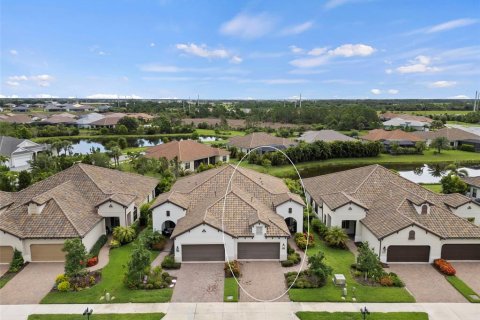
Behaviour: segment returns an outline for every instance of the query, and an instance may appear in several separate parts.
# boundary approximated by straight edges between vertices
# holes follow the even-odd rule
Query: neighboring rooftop
[[[365,135],[360,138],[362,139],[372,141],[413,141],[411,142],[420,141],[425,140],[417,136],[412,133],[406,132],[399,129],[390,131],[382,129],[375,129],[370,131]]]
[[[387,120],[389,120],[395,118],[400,118],[404,120],[415,121],[431,123],[433,121],[431,118],[424,116],[419,116],[408,114],[403,114],[390,112],[386,112],[384,113],[379,115],[380,119]]]
[[[175,140],[164,144],[160,144],[146,149],[146,157],[151,158],[159,159],[163,157],[169,160],[173,160],[176,156],[178,160],[183,162],[203,159],[215,156],[224,156],[229,155],[228,151],[223,149],[211,147],[193,140],[181,140],[179,141]]]
[[[475,176],[477,177],[462,177],[461,179],[467,184],[475,187],[480,188],[480,176]]]
[[[198,225],[206,223],[222,231],[222,219],[225,233],[238,237],[243,236],[252,237],[251,225],[259,220],[267,226],[267,236],[289,237],[290,233],[282,217],[275,212],[275,206],[290,200],[303,204],[303,200],[299,195],[291,193],[283,181],[278,178],[256,172],[252,170],[231,165],[225,165],[219,168],[209,170],[195,175],[182,178],[175,183],[170,192],[160,195],[155,201],[152,208],[167,202],[171,202],[187,210],[186,215],[178,221],[171,237],[176,237]]]
[[[412,127],[429,127],[431,123],[413,120],[407,120],[400,118],[393,118],[389,120],[382,123],[386,127],[392,126],[393,127],[405,126]]]
[[[304,141],[308,143],[311,143],[317,141],[331,142],[336,141],[357,141],[357,140],[353,138],[336,131],[332,130],[320,130],[318,131],[306,131],[304,134],[296,140]]]
[[[282,146],[286,148],[296,145],[297,143],[291,139],[278,137],[262,132],[256,132],[243,136],[236,136],[229,139],[229,144],[239,148],[245,148],[249,149],[264,146]]]
[[[366,217],[360,221],[376,236],[380,239],[406,227],[412,225],[416,225],[443,238],[480,238],[480,228],[456,215],[450,209],[472,202],[468,197],[458,194],[442,194],[436,193],[406,179],[379,165],[372,165],[340,172],[304,179],[304,183],[307,191],[318,204],[324,203],[330,208],[335,208],[351,202],[356,203],[367,210]],[[427,214],[418,214],[413,206],[429,203],[431,211]]]
[[[435,131],[418,132],[412,133],[424,140],[432,140],[438,137],[445,137],[450,141],[454,141],[479,140],[480,143],[480,136],[470,132],[457,128],[446,127]]]

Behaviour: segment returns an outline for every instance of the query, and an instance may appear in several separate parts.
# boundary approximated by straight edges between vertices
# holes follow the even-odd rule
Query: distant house
[[[428,131],[428,130],[430,126],[430,122],[426,122],[413,120],[407,120],[400,118],[393,118],[389,120],[384,122],[383,123],[384,128],[389,129],[403,128],[404,129],[408,128],[411,129],[418,131]]]
[[[480,176],[475,176],[477,177],[464,177],[460,178],[468,185],[468,190],[466,195],[473,199],[475,202],[480,203]],[[477,220],[479,221],[475,221],[476,224],[480,225],[480,219]]]
[[[64,111],[63,106],[59,104],[55,103],[49,103],[44,106],[44,111],[49,112],[57,112]]]
[[[255,132],[244,136],[236,136],[229,139],[227,145],[236,147],[241,151],[246,153],[256,148],[256,151],[262,153],[275,151],[275,149],[269,147],[274,147],[281,150],[297,145],[297,142],[287,138],[276,137],[266,133],[262,132]]]
[[[204,144],[191,140],[182,140],[180,141],[173,141],[146,149],[145,157],[149,158],[153,158],[157,159],[164,158],[171,160],[177,159],[181,168],[186,171],[195,171],[201,163],[208,164],[215,164],[219,162],[228,162],[230,153],[226,150],[218,148],[214,148]]]
[[[380,120],[385,121],[390,120],[395,118],[399,118],[404,120],[411,121],[425,122],[429,123],[433,122],[433,119],[423,116],[419,116],[408,114],[401,114],[389,112],[384,113],[379,115]]]
[[[480,136],[470,132],[461,129],[455,128],[446,127],[435,131],[423,132],[416,132],[412,134],[414,134],[424,140],[425,140],[427,145],[430,145],[431,141],[439,137],[444,137],[449,140],[451,147],[457,148],[463,144],[468,144],[474,146],[476,152],[480,152]]]
[[[11,109],[16,107],[16,105],[12,103],[6,103],[2,106],[7,109]]]
[[[365,135],[360,137],[361,139],[371,141],[378,141],[382,142],[388,151],[390,147],[393,143],[395,143],[402,147],[415,147],[416,142],[425,140],[419,137],[418,137],[412,133],[406,132],[399,129],[390,131],[385,130],[381,129],[375,129],[370,131]]]
[[[99,112],[106,112],[112,107],[108,105],[100,105],[96,107],[96,110]]]
[[[27,105],[19,105],[21,106],[17,106],[13,108],[12,107],[12,112],[28,112],[29,110],[29,106]]]
[[[101,114],[93,112],[94,113],[89,113],[80,117],[76,122],[76,125],[80,128],[91,128],[93,122],[103,119],[105,116]]]
[[[135,118],[141,120],[145,122],[149,122],[153,120],[155,117],[155,116],[144,113],[129,113],[125,115],[132,118]]]
[[[25,139],[20,139],[12,137],[6,136],[0,136],[0,154],[6,157],[9,159],[7,163],[4,163],[13,171],[30,170],[30,165],[29,161],[33,160],[39,152],[47,151],[49,147],[45,144],[38,144],[29,140]]]
[[[33,119],[28,115],[24,114],[7,114],[1,117],[0,116],[0,121],[5,122],[22,124],[26,124],[31,123]]]
[[[333,130],[321,130],[319,131],[307,131],[300,136],[297,140],[302,141],[309,143],[311,143],[317,141],[331,142],[336,141],[358,141],[358,140]]]
[[[74,115],[63,113],[65,114],[56,114],[46,119],[44,119],[40,122],[41,124],[52,125],[62,124],[67,125],[71,125],[76,123],[75,117]]]
[[[100,128],[104,127],[107,128],[115,128],[118,123],[120,119],[124,118],[127,115],[120,113],[111,113],[113,114],[108,114],[106,115],[102,118],[98,120],[91,123],[92,128],[93,127]]]

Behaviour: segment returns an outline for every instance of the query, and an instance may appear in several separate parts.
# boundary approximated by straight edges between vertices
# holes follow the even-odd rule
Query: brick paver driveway
[[[457,271],[456,275],[472,288],[477,294],[480,294],[480,262],[452,262],[452,264]]]
[[[0,291],[0,304],[38,304],[44,296],[50,291],[54,283],[56,276],[64,271],[64,263],[30,263],[19,273],[4,286]]]
[[[286,284],[284,274],[286,272],[279,262],[264,262],[257,261],[253,262],[241,262],[241,271],[240,284],[244,290],[257,299],[264,300],[269,300],[277,298],[286,291]],[[246,302],[257,301],[248,295],[240,288],[240,302]],[[275,301],[290,301],[287,293],[281,297],[281,298]]]
[[[8,271],[9,267],[9,265],[7,264],[0,264],[0,277]]]
[[[177,281],[172,298],[172,302],[223,302],[224,280],[224,263],[182,263],[181,269],[176,271],[168,272],[172,275],[177,277]]]
[[[437,271],[434,267],[429,264],[393,264],[385,271],[389,272],[389,271],[397,273],[405,283],[407,288],[414,296],[417,302],[466,302],[466,299],[446,280],[444,276]]]

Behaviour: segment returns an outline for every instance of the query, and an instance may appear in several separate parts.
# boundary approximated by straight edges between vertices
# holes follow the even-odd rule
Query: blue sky
[[[301,93],[304,98],[328,99],[337,98],[473,98],[475,90],[480,88],[480,0],[448,1],[384,0],[266,1],[205,1],[159,0],[155,1],[125,0],[68,1],[50,0],[1,0],[0,97],[103,97],[182,98],[195,97],[221,99],[279,99],[294,98]]]

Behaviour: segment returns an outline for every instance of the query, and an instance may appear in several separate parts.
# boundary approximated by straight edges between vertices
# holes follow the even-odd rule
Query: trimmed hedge
[[[89,255],[91,257],[97,257],[101,249],[105,244],[107,241],[108,240],[106,235],[101,235],[94,245],[92,247],[90,250]]]

